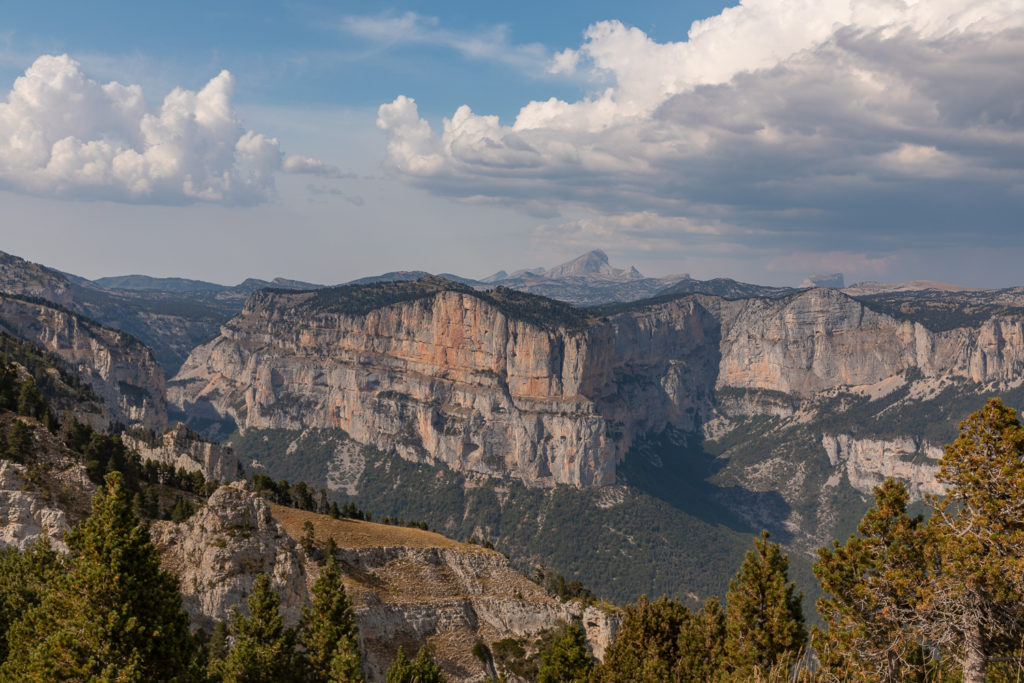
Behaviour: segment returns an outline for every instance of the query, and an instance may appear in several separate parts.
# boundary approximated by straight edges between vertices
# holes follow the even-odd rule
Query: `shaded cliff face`
[[[86,382],[105,403],[112,420],[128,425],[137,425],[161,431],[167,425],[167,410],[163,374],[150,349],[126,334],[100,326],[65,309],[38,302],[0,295],[0,322],[15,334],[57,355]]]
[[[241,315],[224,326],[220,337],[194,351],[169,386],[171,400],[188,414],[211,413],[229,417],[242,428],[341,427],[355,439],[385,449],[395,447],[404,457],[443,463],[456,470],[513,475],[537,484],[566,483],[583,486],[608,484],[633,435],[682,422],[695,428],[702,413],[709,413],[717,349],[715,321],[695,302],[685,301],[637,315],[620,315],[586,325],[539,324],[509,315],[493,302],[465,291],[441,291],[430,296],[376,308],[360,315],[304,310],[313,294],[260,293],[252,297]]]

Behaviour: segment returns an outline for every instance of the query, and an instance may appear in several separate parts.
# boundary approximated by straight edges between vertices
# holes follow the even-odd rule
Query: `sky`
[[[498,270],[554,265],[591,249],[604,249],[614,264],[655,276],[677,273],[792,286],[811,273],[843,272],[847,282],[927,279],[988,288],[1024,285],[1024,0],[747,0],[735,6],[710,0],[561,3],[400,2],[97,2],[4,3],[0,8],[0,250],[86,277],[139,273],[236,283],[248,277],[284,277],[329,284],[393,270],[425,270],[480,278]]]

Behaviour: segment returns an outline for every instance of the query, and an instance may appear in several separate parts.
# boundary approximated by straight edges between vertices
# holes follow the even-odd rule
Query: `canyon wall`
[[[697,430],[716,416],[716,393],[726,388],[781,392],[799,403],[831,391],[903,385],[901,376],[912,369],[922,379],[952,377],[964,382],[1010,382],[1024,373],[1024,323],[1019,316],[996,316],[977,326],[934,332],[919,323],[882,314],[835,290],[815,289],[783,297],[730,300],[699,294],[647,306],[593,311],[587,318],[546,324],[518,317],[481,294],[452,289],[351,314],[316,305],[319,293],[259,292],[213,341],[195,349],[169,387],[169,399],[187,414],[222,416],[244,429],[338,427],[358,441],[384,449],[393,448],[408,459],[443,463],[455,470],[514,476],[534,485],[566,483],[582,487],[614,483],[616,466],[637,436],[671,427],[685,431]]]
[[[141,426],[161,432],[167,424],[167,409],[163,374],[150,349],[131,336],[96,324],[65,309],[39,302],[0,295],[0,323],[14,334],[55,354],[77,373],[104,402],[113,421],[132,426]]]

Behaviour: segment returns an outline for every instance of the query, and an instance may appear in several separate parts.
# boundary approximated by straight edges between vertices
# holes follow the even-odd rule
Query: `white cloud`
[[[380,108],[378,126],[389,136],[388,163],[397,175],[440,194],[513,204],[579,207],[611,217],[649,212],[693,221],[684,225],[726,223],[756,227],[759,233],[831,240],[836,233],[852,241],[891,237],[895,225],[927,225],[938,233],[959,230],[985,206],[1002,232],[1020,234],[1011,218],[1022,208],[1018,188],[1024,179],[1024,17],[1019,0],[749,0],[692,26],[685,42],[657,43],[639,30],[611,20],[590,26],[579,49],[559,52],[548,68],[561,73],[590,69],[611,85],[574,103],[553,98],[524,104],[511,126],[461,105],[437,132],[418,116],[413,99],[403,96]]]
[[[285,173],[314,175],[319,176],[335,178],[342,178],[353,177],[353,174],[347,174],[342,172],[338,167],[314,158],[302,155],[289,155],[284,158],[282,169]]]
[[[509,41],[507,25],[495,25],[476,32],[452,30],[442,27],[437,17],[423,16],[411,11],[401,15],[347,16],[342,18],[340,28],[345,32],[380,44],[389,45],[413,44],[445,47],[456,51],[468,58],[498,62],[532,73],[543,73],[545,64],[549,58],[545,48],[538,44],[513,44]]]
[[[264,200],[274,191],[274,174],[282,169],[282,153],[277,139],[244,129],[232,108],[234,78],[224,70],[197,92],[175,87],[155,110],[147,105],[140,85],[102,84],[87,77],[70,56],[40,56],[14,84],[5,101],[0,103],[0,184],[35,193],[124,201],[176,204],[196,202],[252,203]],[[305,173],[316,161],[307,159]]]

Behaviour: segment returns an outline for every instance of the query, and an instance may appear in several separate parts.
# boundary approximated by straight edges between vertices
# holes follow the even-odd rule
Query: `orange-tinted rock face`
[[[637,435],[666,428],[695,429],[712,416],[717,387],[770,389],[806,399],[830,388],[874,384],[914,367],[928,376],[952,375],[975,381],[1012,378],[1024,372],[1024,335],[1021,320],[992,319],[979,328],[937,333],[871,310],[843,294],[829,290],[812,290],[784,298],[730,301],[698,295],[607,317],[576,327],[540,326],[506,314],[486,299],[461,291],[447,291],[353,315],[302,308],[313,293],[257,293],[217,339],[195,349],[169,388],[170,399],[186,411],[230,416],[242,428],[340,427],[358,441],[396,450],[405,457],[444,463],[456,470],[512,475],[532,484],[602,485],[614,482],[616,465]]]
[[[584,330],[546,329],[507,317],[493,305],[461,292],[443,292],[433,297],[371,311],[364,316],[320,315],[301,320],[289,315],[289,307],[308,295],[257,295],[240,316],[224,327],[221,337],[195,350],[172,384],[173,401],[187,408],[204,400],[243,427],[340,427],[359,441],[398,449],[405,457],[444,462],[454,469],[516,475],[533,484],[568,483],[584,486],[612,483],[616,463],[636,430],[658,429],[681,418],[693,420],[687,375],[712,369],[703,356],[713,319],[690,302],[675,305],[670,315],[619,316]]]

